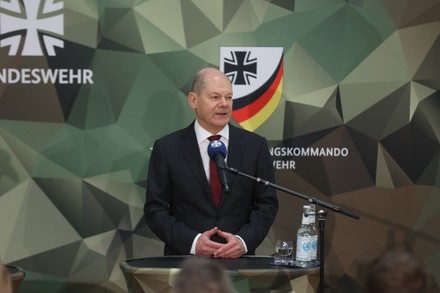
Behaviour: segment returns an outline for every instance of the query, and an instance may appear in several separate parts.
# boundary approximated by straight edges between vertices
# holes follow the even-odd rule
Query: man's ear
[[[197,97],[196,93],[192,92],[191,91],[188,95],[188,102],[189,106],[193,109],[196,109],[197,101],[196,103]]]

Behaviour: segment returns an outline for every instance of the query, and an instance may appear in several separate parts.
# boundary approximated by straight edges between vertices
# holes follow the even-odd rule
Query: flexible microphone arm
[[[313,197],[308,196],[281,186],[277,185],[266,180],[243,173],[236,169],[226,166],[222,167],[228,171],[236,175],[240,175],[253,180],[266,186],[268,186],[276,189],[296,196],[308,201],[310,203],[314,203],[323,207],[333,210],[334,212],[341,213],[347,216],[351,217],[355,219],[359,219],[361,217],[357,213],[318,199]]]
[[[236,175],[240,175],[250,179],[254,180],[259,183],[296,196],[306,200],[310,203],[314,203],[323,207],[325,207],[334,211],[356,219],[360,219],[360,216],[354,212],[348,210],[321,200],[300,193],[275,184],[263,179],[256,177],[243,173],[236,169],[229,167],[225,164],[224,169]],[[324,293],[326,285],[325,282],[325,275],[324,270],[325,266],[324,239],[324,233],[326,212],[320,209],[317,213],[319,225],[319,234],[320,256],[320,267],[319,269],[320,281],[318,293]]]

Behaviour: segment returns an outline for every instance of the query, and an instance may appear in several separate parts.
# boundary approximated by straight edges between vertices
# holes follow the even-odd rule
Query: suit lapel
[[[227,158],[227,163],[229,167],[237,169],[240,167],[242,158],[243,158],[243,146],[241,141],[242,137],[242,133],[235,127],[231,125],[229,125],[229,136],[230,134],[229,142]],[[228,176],[228,179],[232,179],[236,176]],[[227,174],[230,175],[232,174]]]
[[[182,143],[180,147],[182,154],[193,173],[196,179],[203,188],[206,193],[210,194],[210,189],[203,166],[195,133],[194,128],[194,122],[182,131],[181,139]]]
[[[203,188],[203,189],[208,196],[212,197],[209,184],[205,174],[194,129],[194,122],[182,131],[180,149],[188,165],[192,171],[196,179]],[[242,133],[238,128],[231,125],[229,125],[229,143],[227,156],[228,166],[237,169],[240,167],[243,156]],[[227,171],[228,182],[231,183],[237,177]],[[220,206],[221,206],[228,195],[224,191],[223,194]],[[215,202],[212,200],[213,206]]]

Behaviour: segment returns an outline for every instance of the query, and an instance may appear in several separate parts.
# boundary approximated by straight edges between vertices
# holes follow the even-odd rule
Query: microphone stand
[[[275,184],[263,179],[259,177],[255,177],[245,173],[241,172],[237,169],[231,168],[225,165],[223,168],[228,171],[235,175],[239,175],[253,180],[259,183],[301,198],[309,202],[309,203],[316,204],[334,211],[334,212],[344,214],[344,215],[355,219],[359,219],[360,217],[357,213],[318,199],[289,189]],[[325,220],[327,212],[320,209],[317,213],[318,214],[319,230],[319,234],[320,242],[319,240],[320,250],[320,279],[319,292],[324,293],[325,286],[324,277],[324,265],[325,261],[324,250],[324,240]]]

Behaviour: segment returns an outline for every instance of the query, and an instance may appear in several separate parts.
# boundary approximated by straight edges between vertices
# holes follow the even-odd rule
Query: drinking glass
[[[286,265],[291,263],[292,261],[293,241],[289,240],[277,240],[276,242],[275,251],[276,253],[274,259],[274,263],[278,265]]]

